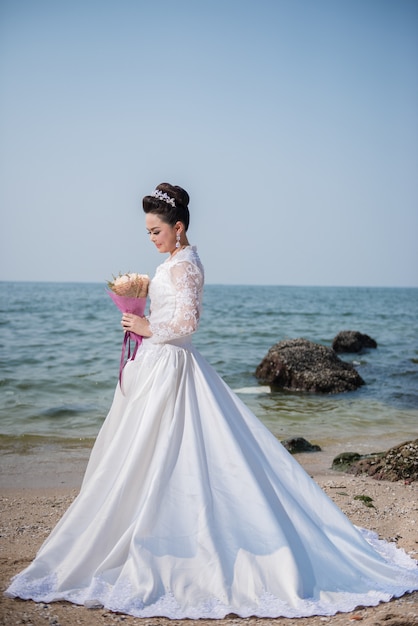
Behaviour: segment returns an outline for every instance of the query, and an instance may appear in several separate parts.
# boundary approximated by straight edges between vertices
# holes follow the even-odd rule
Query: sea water
[[[299,435],[322,447],[363,452],[380,449],[418,436],[418,288],[373,288],[206,285],[201,325],[194,338],[194,344],[228,384],[280,440]],[[2,453],[24,454],[33,447],[90,447],[108,411],[118,379],[122,334],[119,313],[106,292],[105,284],[0,282],[0,444]],[[255,380],[254,371],[272,345],[284,339],[302,337],[329,347],[340,330],[357,330],[374,338],[379,346],[361,354],[340,356],[356,367],[366,384],[354,392],[328,395],[274,391]]]

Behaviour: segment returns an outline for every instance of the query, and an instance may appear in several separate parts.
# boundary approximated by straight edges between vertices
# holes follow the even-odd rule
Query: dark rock
[[[342,331],[333,339],[332,346],[333,350],[338,353],[358,353],[367,348],[377,348],[377,342],[366,334],[363,334],[357,331],[345,330],[347,331]]]
[[[297,391],[305,391],[325,393],[336,393],[355,390],[365,383],[352,365],[341,360],[332,349],[301,338],[282,341],[272,346],[256,370],[255,375],[263,383],[279,389]]]
[[[343,452],[333,459],[332,465],[332,469],[340,471],[347,471],[354,463],[358,461],[362,458],[360,454],[353,452]]]
[[[346,472],[357,475],[365,473],[378,480],[387,480],[393,482],[400,480],[410,483],[418,480],[418,438],[416,440],[404,443],[394,447],[385,452],[381,452],[367,455],[361,455],[354,453],[344,453],[336,457],[332,464],[333,469],[339,469]],[[346,455],[347,460],[344,464],[340,459]]]
[[[295,437],[285,440],[280,441],[282,444],[290,453],[311,452],[321,451],[320,445],[312,444],[305,439],[301,437]]]

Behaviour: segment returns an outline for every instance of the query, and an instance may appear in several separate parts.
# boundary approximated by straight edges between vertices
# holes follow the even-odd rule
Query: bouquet
[[[149,284],[150,281],[149,276],[135,273],[126,273],[113,277],[113,281],[108,281],[109,295],[120,311],[124,313],[132,313],[140,316],[144,315]],[[119,381],[121,384],[122,372],[125,364],[125,357],[126,347],[128,344],[128,351],[127,360],[135,358],[138,348],[142,341],[142,337],[131,331],[126,331],[124,337],[121,356],[119,376]],[[135,344],[131,357],[131,339]]]

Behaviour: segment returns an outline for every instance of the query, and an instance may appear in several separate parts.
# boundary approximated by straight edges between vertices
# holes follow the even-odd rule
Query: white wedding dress
[[[326,615],[352,610],[359,605],[374,605],[418,588],[418,564],[391,543],[379,541],[375,534],[355,527],[274,437],[228,387],[192,345],[191,336],[199,321],[203,284],[203,270],[195,248],[190,246],[160,265],[150,286],[152,338],[144,340],[134,360],[127,363],[123,373],[122,390],[118,384],[111,410],[96,440],[80,493],[27,568],[15,577],[6,593],[10,596],[46,602],[64,600],[89,606],[102,605],[108,609],[140,617],[165,616],[174,619],[222,618],[228,614],[265,617]]]

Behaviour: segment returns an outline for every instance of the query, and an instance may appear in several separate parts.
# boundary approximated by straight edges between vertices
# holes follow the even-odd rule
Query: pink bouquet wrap
[[[124,274],[114,279],[114,282],[108,282],[109,290],[109,295],[115,304],[122,313],[130,313],[143,317],[147,300],[146,296],[148,288],[149,280],[148,275],[128,274]],[[128,360],[133,360],[142,341],[143,337],[131,331],[125,331],[121,354],[119,374],[119,381],[121,385],[123,368]],[[127,360],[125,362],[126,348],[128,348]],[[131,347],[131,342],[135,343],[133,349]]]
[[[118,295],[110,291],[109,294],[115,304],[122,313],[132,313],[143,317],[146,305],[146,298],[139,298],[123,296]],[[135,358],[138,348],[142,341],[143,337],[131,331],[126,331],[124,334],[124,338],[122,346],[119,375],[119,382],[121,383],[123,369],[126,363],[125,360],[126,348],[128,348],[127,360],[133,360]],[[131,352],[131,340],[135,344]]]

